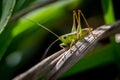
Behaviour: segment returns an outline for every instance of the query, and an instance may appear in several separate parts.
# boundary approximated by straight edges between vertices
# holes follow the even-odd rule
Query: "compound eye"
[[[66,39],[68,37],[64,36],[63,39]]]

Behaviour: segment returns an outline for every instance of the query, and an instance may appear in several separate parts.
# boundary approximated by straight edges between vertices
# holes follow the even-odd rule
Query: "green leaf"
[[[7,80],[11,78],[11,75],[13,79],[13,74],[16,75],[16,74],[15,70],[25,66],[26,65],[33,59],[33,55],[31,58],[30,54],[31,55],[37,54],[35,53],[37,52],[31,53],[33,48],[30,48],[30,51],[28,50],[31,45],[34,45],[37,41],[41,42],[44,38],[47,31],[46,31],[39,26],[36,26],[36,24],[32,23],[28,20],[26,19],[30,19],[36,22],[38,22],[43,25],[51,29],[55,27],[52,26],[59,27],[54,25],[60,24],[62,22],[60,22],[61,20],[64,21],[63,18],[65,19],[66,16],[69,17],[68,12],[69,12],[74,8],[78,7],[78,1],[76,0],[64,0],[66,1],[62,1],[56,2],[52,4],[46,5],[46,6],[35,10],[27,14],[23,17],[21,17],[18,21],[14,22],[11,26],[11,24],[6,27],[0,36],[0,58],[2,65],[0,65],[0,80]],[[6,58],[9,62],[10,57],[9,59],[7,59],[8,57],[7,56],[14,54],[14,52],[22,52],[17,54],[23,55],[22,56],[21,61],[15,64],[17,65],[11,66],[8,63],[7,65]],[[25,54],[26,51],[29,51],[28,54]],[[71,15],[72,15],[72,11],[71,11]],[[38,39],[39,38],[41,39]]]
[[[110,24],[114,22],[115,20],[114,11],[113,7],[112,0],[102,0],[102,7],[104,15],[104,20],[106,24]]]
[[[0,24],[0,33],[1,33],[7,24],[11,16],[13,9],[15,5],[16,0],[3,0],[2,7],[2,14]]]
[[[37,27],[38,29],[37,30],[35,26],[36,24],[31,23],[29,20],[27,20],[27,19],[30,19],[36,22],[39,22],[44,25],[45,23],[47,24],[44,26],[49,25],[50,26],[53,21],[55,23],[54,20],[56,21],[58,19],[58,17],[61,17],[62,18],[61,16],[65,15],[67,11],[67,9],[68,9],[67,6],[71,6],[70,9],[72,8],[71,4],[73,4],[74,3],[74,6],[73,7],[75,7],[75,5],[79,5],[77,4],[77,1],[70,0],[70,1],[60,1],[46,6],[41,8],[37,9],[25,15],[24,17],[22,17],[18,21],[11,25],[9,25],[7,28],[5,28],[5,30],[2,32],[2,34],[0,35],[0,45],[3,47],[0,47],[0,61],[4,55],[5,53],[8,50],[8,48],[10,45],[12,45],[12,47],[15,47],[16,48],[16,46],[22,45],[21,44],[18,44],[18,43],[20,43],[22,40],[25,40],[26,41],[26,39],[22,39],[22,40],[20,39],[18,40],[18,43],[16,43],[16,41],[14,41],[15,38],[19,36],[24,36],[22,34],[31,34],[31,35],[35,34],[35,32],[39,31],[39,29],[41,29],[41,27],[40,26],[38,27],[38,26]],[[11,44],[13,42],[19,45],[16,45],[14,46]],[[28,46],[26,45],[26,48],[24,47],[24,49],[25,49],[31,45],[29,43]],[[42,33],[44,32],[41,30],[40,33],[43,36],[43,34]],[[32,32],[28,33],[31,30]],[[32,41],[33,42],[33,44],[36,42]],[[54,15],[54,16],[51,16],[51,15]],[[41,37],[42,39],[43,37]],[[29,41],[27,41],[28,43]],[[14,51],[14,50],[11,50]],[[26,19],[26,18],[28,18]],[[48,23],[48,22],[50,22]],[[76,3],[76,4],[75,3]],[[44,31],[45,32],[45,31]],[[41,32],[42,32],[42,33]],[[31,43],[32,44],[32,43]]]
[[[0,33],[3,33],[1,32],[5,30],[4,29],[6,26],[12,14],[13,9],[15,5],[16,0],[3,0],[2,7],[2,14],[0,24]],[[3,41],[5,40],[7,36],[4,36],[0,38],[0,41],[2,41],[2,44],[7,43]],[[1,51],[0,52],[0,59],[1,59],[3,55]],[[1,45],[1,49],[3,49],[3,45]],[[2,34],[0,34],[1,37]]]

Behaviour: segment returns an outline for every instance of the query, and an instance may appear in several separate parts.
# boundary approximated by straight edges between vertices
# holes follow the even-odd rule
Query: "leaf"
[[[3,0],[2,7],[2,14],[0,24],[0,33],[3,31],[9,20],[11,16],[13,9],[15,5],[16,0]]]
[[[16,0],[3,0],[2,7],[2,14],[0,24],[0,36],[3,34],[1,34],[4,29],[6,26],[12,14],[13,9],[15,5]],[[0,38],[0,41],[2,41],[2,44],[7,43],[5,41],[6,37],[7,37],[9,36],[4,36]],[[0,59],[1,59],[3,55],[0,50]],[[3,49],[3,45],[1,45],[1,49]]]
[[[110,24],[114,22],[115,21],[115,17],[114,12],[112,0],[105,0],[107,1],[103,0],[100,2],[102,3],[102,7],[104,15],[104,19],[106,24]]]
[[[17,43],[15,40],[14,42],[14,38],[16,40],[17,37],[21,36],[23,37],[23,34],[31,34],[31,35],[35,34],[35,32],[39,31],[39,28],[42,28],[37,26],[38,29],[35,29],[37,28],[33,26],[37,25],[32,23],[26,19],[25,18],[31,19],[32,20],[36,22],[38,22],[38,21],[42,24],[44,25],[46,21],[46,25],[44,26],[48,25],[50,26],[52,22],[55,22],[53,21],[58,19],[58,17],[59,17],[63,18],[61,16],[65,15],[67,10],[66,11],[66,7],[70,5],[70,4],[74,4],[72,3],[76,1],[70,1],[72,0],[68,1],[60,1],[46,6],[42,8],[37,9],[30,13],[29,13],[23,17],[22,17],[17,21],[13,23],[15,24],[12,24],[8,25],[8,27],[4,29],[4,30],[0,36],[0,45],[3,47],[0,47],[0,60],[1,60],[5,53],[5,52],[9,50],[9,49],[8,47],[10,46],[10,48],[12,47],[17,48],[17,46],[22,46],[21,42],[22,44],[22,40],[23,42],[26,41],[27,38],[24,37],[25,38],[21,40],[20,38]],[[32,38],[31,41],[32,43],[31,44],[27,44],[27,46],[25,43],[24,45],[26,45],[26,47],[24,46],[24,50],[25,49],[36,42],[32,41],[33,40]],[[46,31],[41,30],[40,32],[41,36],[43,36],[43,34],[42,33]],[[30,30],[30,28],[32,32],[28,33]],[[11,49],[10,50],[13,51],[15,50]],[[15,45],[12,45],[14,44],[15,42]],[[50,16],[53,15],[55,16]],[[40,37],[42,38],[44,37]],[[29,42],[28,40],[27,42]],[[12,42],[13,44],[11,44]],[[38,36],[38,33],[37,34]],[[27,36],[28,38],[28,35]],[[35,37],[34,39],[35,40]]]

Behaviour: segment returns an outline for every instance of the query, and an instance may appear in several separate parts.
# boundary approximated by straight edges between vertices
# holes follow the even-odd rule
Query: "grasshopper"
[[[89,27],[88,23],[83,14],[80,9],[79,11],[78,9],[78,17],[75,11],[73,11],[73,24],[72,28],[71,33],[66,34],[59,37],[59,38],[62,42],[60,45],[60,47],[64,48],[64,45],[66,47],[70,47],[76,43],[78,41],[82,39],[87,35],[90,33],[93,35],[94,35],[92,32],[93,29]],[[81,14],[84,20],[87,25],[88,28],[86,28],[82,29],[81,27],[80,18],[80,14]],[[76,22],[77,20],[77,24],[78,24],[76,28]]]
[[[77,41],[81,40],[90,33],[93,35],[94,38],[94,34],[92,32],[93,29],[90,27],[89,27],[88,23],[83,14],[81,10],[80,11],[79,9],[77,14],[74,10],[73,13],[73,24],[72,28],[71,33],[66,34],[61,36],[59,36],[53,32],[49,29],[42,25],[38,23],[35,23],[51,33],[57,37],[57,39],[48,46],[50,47],[48,47],[43,55],[42,60],[46,55],[47,53],[50,48],[56,41],[60,40],[62,43],[60,45],[61,48],[69,47],[70,49]],[[81,28],[80,15],[82,16],[88,28],[84,28],[84,29]],[[77,21],[77,25],[76,27],[76,23]]]

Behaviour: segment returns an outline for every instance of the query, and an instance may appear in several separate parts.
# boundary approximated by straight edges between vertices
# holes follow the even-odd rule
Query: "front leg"
[[[68,47],[69,47],[69,46],[63,43],[62,44],[61,42],[60,47],[64,49]]]

